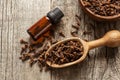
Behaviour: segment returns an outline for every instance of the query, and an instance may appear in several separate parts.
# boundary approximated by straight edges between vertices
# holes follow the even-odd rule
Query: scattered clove
[[[84,30],[83,35],[87,35],[93,33],[90,31],[85,31]]]
[[[28,45],[26,44],[24,45],[22,45],[20,54],[22,54],[26,52],[28,47]]]
[[[78,26],[80,26],[81,18],[81,17],[76,14],[75,16],[76,18],[76,22]]]
[[[76,31],[72,31],[71,34],[73,37],[78,37],[77,33],[78,33],[77,29]]]
[[[59,35],[63,37],[65,37],[64,33],[61,31],[59,31]]]
[[[75,17],[79,19],[79,21],[81,21],[81,17],[76,14]]]
[[[20,40],[20,44],[28,44],[28,42],[22,39]]]
[[[41,69],[42,71],[42,68],[46,66],[45,57],[45,53],[49,47],[48,44],[47,40],[46,40],[40,49],[36,46],[41,45],[39,43],[35,43],[25,42],[26,43],[21,46],[24,46],[20,49],[22,49],[21,52],[21,56],[18,58],[21,59],[24,63],[24,61],[29,60],[30,60],[29,63],[31,67],[36,63],[38,63],[40,67],[41,64],[40,70]],[[20,43],[22,42],[22,44],[24,40],[21,40]],[[49,40],[48,37],[47,39]]]
[[[29,63],[31,67],[37,62],[37,59],[30,59]]]
[[[72,26],[72,27],[78,30],[79,28],[79,26],[73,25]]]

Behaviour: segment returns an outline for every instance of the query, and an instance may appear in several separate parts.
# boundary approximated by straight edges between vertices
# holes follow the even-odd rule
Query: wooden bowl
[[[83,4],[83,0],[78,0],[83,11],[87,14],[92,18],[95,20],[100,21],[115,21],[119,19],[120,19],[120,14],[112,16],[103,16],[96,14],[89,9],[90,8],[85,7],[84,2]]]

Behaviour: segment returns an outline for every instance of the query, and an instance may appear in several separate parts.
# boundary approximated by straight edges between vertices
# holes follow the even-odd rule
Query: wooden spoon
[[[46,54],[50,54],[49,53],[53,48],[59,44],[60,44],[67,41],[74,40],[80,41],[82,44],[84,49],[83,54],[78,60],[71,62],[59,65],[58,64],[54,64],[49,61],[46,62],[48,65],[54,68],[61,68],[66,67],[79,63],[85,59],[87,55],[88,51],[94,48],[102,46],[115,47],[116,47],[120,46],[120,32],[117,30],[113,30],[108,32],[103,36],[103,37],[97,40],[92,41],[88,42],[85,41],[77,37],[69,38],[62,41],[60,41],[53,45],[47,50]]]

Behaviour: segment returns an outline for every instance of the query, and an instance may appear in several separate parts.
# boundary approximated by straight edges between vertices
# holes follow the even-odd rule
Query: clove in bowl
[[[89,15],[92,19],[99,21],[115,21],[120,19],[120,0],[78,0],[80,4],[80,6],[85,13]]]

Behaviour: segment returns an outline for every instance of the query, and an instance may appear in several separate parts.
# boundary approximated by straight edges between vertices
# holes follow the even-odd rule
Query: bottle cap
[[[64,15],[62,11],[58,8],[56,8],[54,9],[46,14],[48,15],[47,16],[50,20],[52,24],[55,24],[59,22]]]

